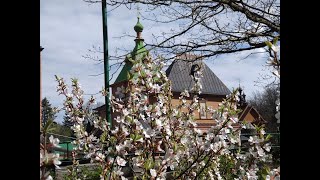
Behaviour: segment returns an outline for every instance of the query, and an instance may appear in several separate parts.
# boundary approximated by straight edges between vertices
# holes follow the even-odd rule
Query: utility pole
[[[110,88],[109,81],[109,64],[108,45],[108,39],[107,20],[107,7],[106,0],[102,0],[102,8],[103,32],[103,38],[104,56],[104,65],[105,83],[105,90],[108,92],[106,96],[105,97],[106,116],[107,121],[110,123],[110,124],[112,128],[112,123],[110,111],[109,95],[110,97],[109,90],[109,86]]]

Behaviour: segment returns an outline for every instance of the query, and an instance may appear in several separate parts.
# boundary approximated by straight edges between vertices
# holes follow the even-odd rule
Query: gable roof
[[[189,92],[190,91],[195,83],[192,76],[190,74],[191,69],[192,65],[198,64],[202,68],[203,76],[201,79],[202,89],[202,94],[219,95],[227,95],[231,93],[231,92],[226,86],[213,72],[202,60],[190,61],[183,60],[177,59],[178,60],[174,60],[172,64],[170,65],[166,71],[167,76],[172,82],[172,91],[175,92],[181,92],[185,90],[186,88]]]
[[[259,124],[263,123],[261,124],[267,123],[267,122],[253,106],[249,105],[244,105],[246,106],[241,107],[242,111],[239,115],[239,121],[243,121],[245,120],[244,118],[248,115],[246,114],[252,113],[250,114],[254,117],[254,121],[253,123]]]

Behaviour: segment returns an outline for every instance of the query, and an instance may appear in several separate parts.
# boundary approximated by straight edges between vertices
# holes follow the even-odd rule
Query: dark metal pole
[[[108,45],[108,39],[107,20],[107,7],[106,0],[102,0],[102,6],[103,30],[103,38],[104,56],[104,65],[105,83],[105,88],[108,93],[109,91],[109,64]],[[106,118],[107,120],[110,124],[112,128],[111,114],[110,114],[109,93],[105,97],[106,114]]]

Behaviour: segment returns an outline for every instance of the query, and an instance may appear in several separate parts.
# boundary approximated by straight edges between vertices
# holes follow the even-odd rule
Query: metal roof
[[[172,91],[175,92],[181,92],[185,90],[186,88],[189,92],[191,90],[195,82],[194,82],[193,78],[190,74],[191,69],[192,65],[197,64],[202,68],[203,76],[201,79],[202,89],[202,94],[221,95],[227,95],[231,93],[231,92],[226,86],[213,72],[202,60],[190,61],[185,60],[181,60],[177,59],[179,60],[174,60],[172,64],[170,65],[166,71],[166,73],[168,77],[172,82]]]

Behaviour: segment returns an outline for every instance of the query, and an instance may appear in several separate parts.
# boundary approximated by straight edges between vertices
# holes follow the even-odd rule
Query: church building
[[[166,74],[168,78],[172,83],[172,88],[173,98],[171,103],[175,106],[179,103],[179,99],[180,93],[186,90],[190,91],[195,82],[192,74],[195,68],[202,68],[203,77],[201,78],[202,90],[201,94],[199,95],[200,101],[200,112],[195,114],[196,121],[199,128],[205,130],[214,125],[214,122],[207,112],[206,114],[205,110],[208,107],[216,109],[226,96],[232,92],[227,87],[215,74],[202,60],[195,55],[190,53],[186,53],[184,54],[177,55],[177,57],[166,70]],[[117,87],[128,87],[128,79],[127,75],[132,67],[130,60],[137,60],[144,57],[149,52],[145,49],[142,36],[143,27],[138,18],[138,23],[133,27],[137,35],[135,40],[135,46],[133,50],[125,59],[125,64],[115,81],[111,86],[113,95],[116,93]],[[245,95],[240,87],[240,96],[241,104],[237,107],[243,110],[239,116],[239,121],[247,121],[251,124],[260,124],[265,122],[257,111],[246,103],[245,99]],[[106,118],[106,107],[104,105],[95,109],[102,118]],[[117,114],[111,114],[112,124],[116,123],[113,119]],[[187,101],[191,102],[191,99],[187,99]]]

